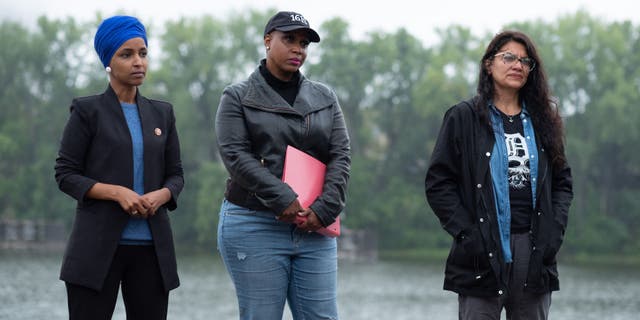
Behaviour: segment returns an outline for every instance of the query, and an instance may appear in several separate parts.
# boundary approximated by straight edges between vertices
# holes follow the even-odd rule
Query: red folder
[[[283,171],[282,180],[290,186],[298,195],[298,199],[302,207],[306,209],[311,205],[322,192],[326,169],[325,164],[306,153],[292,146],[287,146]],[[331,237],[336,237],[340,235],[340,218],[338,216],[333,224],[324,228],[317,230],[318,233]],[[298,217],[296,223],[303,223],[308,217]]]

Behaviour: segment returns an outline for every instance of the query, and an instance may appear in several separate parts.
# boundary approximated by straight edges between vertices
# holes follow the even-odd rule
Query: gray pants
[[[511,234],[511,248],[513,255],[513,262],[507,265],[507,270],[509,278],[508,289],[508,294],[501,297],[478,297],[458,295],[459,309],[459,320],[499,320],[503,307],[506,311],[506,316],[508,320],[547,320],[551,301],[551,293],[541,294],[535,294],[524,292],[524,284],[526,280],[531,249],[531,241],[528,233]]]

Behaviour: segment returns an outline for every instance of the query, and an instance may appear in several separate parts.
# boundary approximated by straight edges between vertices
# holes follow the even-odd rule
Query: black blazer
[[[74,99],[70,108],[70,115],[63,134],[55,167],[55,177],[60,189],[77,200],[76,214],[64,257],[60,276],[61,280],[97,290],[101,290],[123,230],[130,216],[116,202],[84,198],[87,191],[97,182],[120,185],[133,189],[133,162],[131,138],[126,120],[115,92],[110,85],[103,94]],[[179,282],[170,221],[167,211],[177,208],[177,198],[183,187],[183,171],[181,163],[179,141],[175,126],[175,119],[171,104],[146,98],[137,93],[136,100],[141,121],[144,147],[144,187],[146,193],[165,187],[171,191],[172,199],[159,209],[154,216],[148,219],[165,289],[169,291],[179,286]]]

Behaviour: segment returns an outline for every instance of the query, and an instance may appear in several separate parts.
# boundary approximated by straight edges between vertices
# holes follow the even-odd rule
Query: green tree
[[[87,72],[85,54],[88,50],[87,45],[86,24],[80,24],[71,18],[64,20],[50,20],[43,17],[38,20],[37,29],[32,32],[14,23],[8,22],[2,23],[0,34],[3,42],[0,64],[2,75],[0,92],[3,100],[2,117],[0,121],[0,145],[3,155],[1,191],[2,197],[0,214],[7,217],[57,219],[70,217],[72,210],[52,211],[51,207],[68,209],[72,207],[58,191],[53,178],[53,161],[56,156],[58,141],[67,115],[71,97],[79,95],[83,88],[91,84],[94,74]]]
[[[218,208],[224,192],[225,181],[227,176],[219,159],[213,125],[219,100],[225,86],[244,79],[257,67],[260,57],[264,55],[262,40],[263,23],[268,19],[268,15],[252,11],[232,15],[226,20],[221,20],[208,16],[197,18],[183,18],[165,23],[165,33],[161,36],[162,54],[158,69],[152,79],[154,95],[160,97],[173,103],[177,121],[177,127],[180,137],[183,165],[185,172],[185,186],[180,201],[180,208],[174,218],[174,230],[182,243],[200,243],[209,242],[215,234]]]
[[[334,88],[341,102],[352,140],[352,169],[344,226],[377,231],[382,249],[445,249],[451,242],[425,202],[423,179],[445,109],[475,93],[479,60],[492,34],[474,36],[469,29],[455,24],[438,30],[439,41],[426,46],[402,28],[390,33],[373,31],[360,40],[351,39],[346,21],[336,17],[321,24],[322,43],[312,45],[303,72],[313,80],[323,81]],[[575,199],[571,211],[565,252],[572,254],[622,254],[630,256],[640,254],[640,245],[634,240],[640,231],[640,181],[640,152],[633,147],[640,139],[640,113],[634,111],[640,96],[640,28],[629,22],[604,22],[581,10],[552,21],[525,21],[504,26],[526,32],[538,45],[551,86],[565,120],[567,155],[573,171]],[[72,219],[75,203],[56,189],[52,168],[72,97],[101,93],[107,85],[106,77],[92,47],[93,33],[101,18],[99,14],[90,22],[78,22],[73,19],[52,20],[42,17],[33,31],[8,20],[0,24],[0,101],[4,107],[0,109],[0,218]],[[178,245],[211,249],[227,174],[219,158],[212,124],[224,86],[247,78],[264,55],[262,34],[264,23],[275,10],[234,13],[224,20],[206,16],[168,21],[161,30],[148,25],[152,53],[149,76],[141,90],[148,96],[173,103],[181,142],[186,185],[173,218]]]
[[[531,33],[540,46],[550,80],[566,122],[567,154],[573,170],[575,198],[571,212],[568,241],[570,252],[637,252],[638,248],[634,240],[640,229],[639,216],[640,198],[631,195],[640,192],[640,153],[633,147],[640,139],[640,130],[637,125],[640,117],[635,110],[635,103],[640,97],[640,75],[637,51],[640,46],[639,28],[628,22],[607,23],[591,16],[584,10],[565,16],[552,23],[532,22],[513,25]]]

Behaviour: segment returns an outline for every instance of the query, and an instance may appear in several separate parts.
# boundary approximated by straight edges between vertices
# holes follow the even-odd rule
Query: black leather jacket
[[[238,205],[257,210],[271,210],[278,216],[298,197],[289,186],[281,181],[286,145],[291,145],[310,154],[327,165],[327,169],[322,195],[310,206],[324,226],[330,225],[344,208],[350,168],[350,143],[343,115],[335,93],[328,87],[300,76],[300,89],[292,107],[280,95],[269,86],[257,68],[247,80],[228,86],[224,91],[216,114],[215,127],[220,155],[229,173],[225,195],[228,200]]]
[[[490,156],[495,140],[494,135],[487,124],[483,123],[475,109],[477,100],[467,100],[447,110],[432,156],[425,182],[426,196],[429,204],[440,221],[442,226],[454,239],[446,264],[444,288],[464,295],[479,296],[497,296],[506,293],[507,274],[500,244],[490,167]],[[562,243],[568,219],[568,212],[573,195],[571,171],[567,165],[561,168],[553,168],[545,150],[538,144],[538,178],[536,190],[536,211],[532,214],[531,231],[532,246],[525,291],[539,293],[559,290],[556,256]]]

